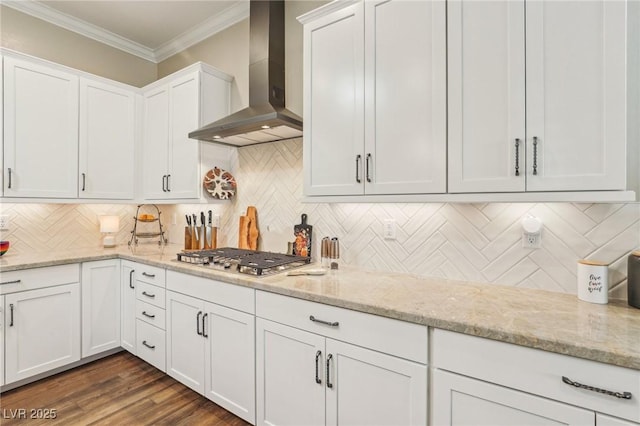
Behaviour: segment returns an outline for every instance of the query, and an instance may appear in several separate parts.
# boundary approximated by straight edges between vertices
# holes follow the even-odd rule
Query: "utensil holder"
[[[187,226],[185,226],[185,235],[184,250],[188,250],[192,249],[192,236],[191,227]]]

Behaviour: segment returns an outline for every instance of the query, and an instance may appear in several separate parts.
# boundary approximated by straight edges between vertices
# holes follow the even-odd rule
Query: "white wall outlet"
[[[212,222],[212,226],[218,228],[220,228],[220,215],[218,214],[214,214],[213,217]]]
[[[171,225],[177,225],[177,213],[175,212],[173,212],[171,221]]]
[[[541,244],[542,225],[542,221],[538,218],[531,215],[527,215],[522,221],[523,234],[522,235],[522,247],[535,249],[536,248],[540,248]]]
[[[384,239],[389,240],[396,240],[396,221],[393,219],[386,219],[384,220],[383,231],[383,235]]]
[[[10,226],[10,220],[8,215],[0,215],[0,230],[9,230]]]

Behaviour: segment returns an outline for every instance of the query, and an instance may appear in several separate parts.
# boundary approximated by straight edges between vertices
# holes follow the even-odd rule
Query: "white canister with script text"
[[[592,260],[579,260],[577,268],[578,298],[581,300],[593,303],[604,304],[608,304],[608,264]]]

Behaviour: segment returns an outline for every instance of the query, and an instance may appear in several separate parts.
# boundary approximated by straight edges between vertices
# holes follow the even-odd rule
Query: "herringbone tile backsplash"
[[[163,206],[163,217],[172,242],[183,243],[183,214],[211,209],[221,217],[218,246],[237,245],[238,218],[250,204],[257,207],[262,249],[284,252],[287,241],[293,240],[293,225],[299,223],[301,214],[306,213],[313,228],[314,250],[318,254],[319,240],[324,236],[337,236],[341,241],[341,261],[345,264],[359,265],[367,268],[411,273],[419,275],[537,288],[576,294],[576,261],[582,258],[596,259],[610,263],[611,297],[626,298],[626,258],[629,252],[640,247],[640,204],[503,203],[469,204],[423,203],[302,204],[302,141],[298,139],[238,149],[232,171],[238,183],[238,194],[229,204]],[[11,239],[15,251],[62,249],[66,247],[99,246],[101,242],[97,216],[101,214],[118,214],[121,218],[121,230],[117,237],[118,243],[127,244],[136,206],[108,205],[58,205],[4,204],[1,209],[12,218],[12,231],[2,239]],[[520,220],[529,213],[543,220],[542,249],[522,249]],[[384,219],[396,219],[397,240],[385,240],[382,236]],[[174,212],[180,225],[168,225]]]

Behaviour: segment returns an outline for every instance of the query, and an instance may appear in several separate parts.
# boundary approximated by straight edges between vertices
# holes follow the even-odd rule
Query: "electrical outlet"
[[[525,248],[536,249],[541,247],[541,233],[528,233],[524,232],[522,236],[522,247]]]
[[[9,230],[10,226],[10,220],[8,215],[0,215],[0,230]]]
[[[212,226],[218,228],[220,228],[220,215],[218,214],[214,214],[212,220]]]
[[[173,225],[177,225],[177,214],[175,211],[172,215],[171,224]]]
[[[386,219],[384,220],[383,231],[383,235],[384,239],[389,240],[396,240],[396,221],[393,219]]]

